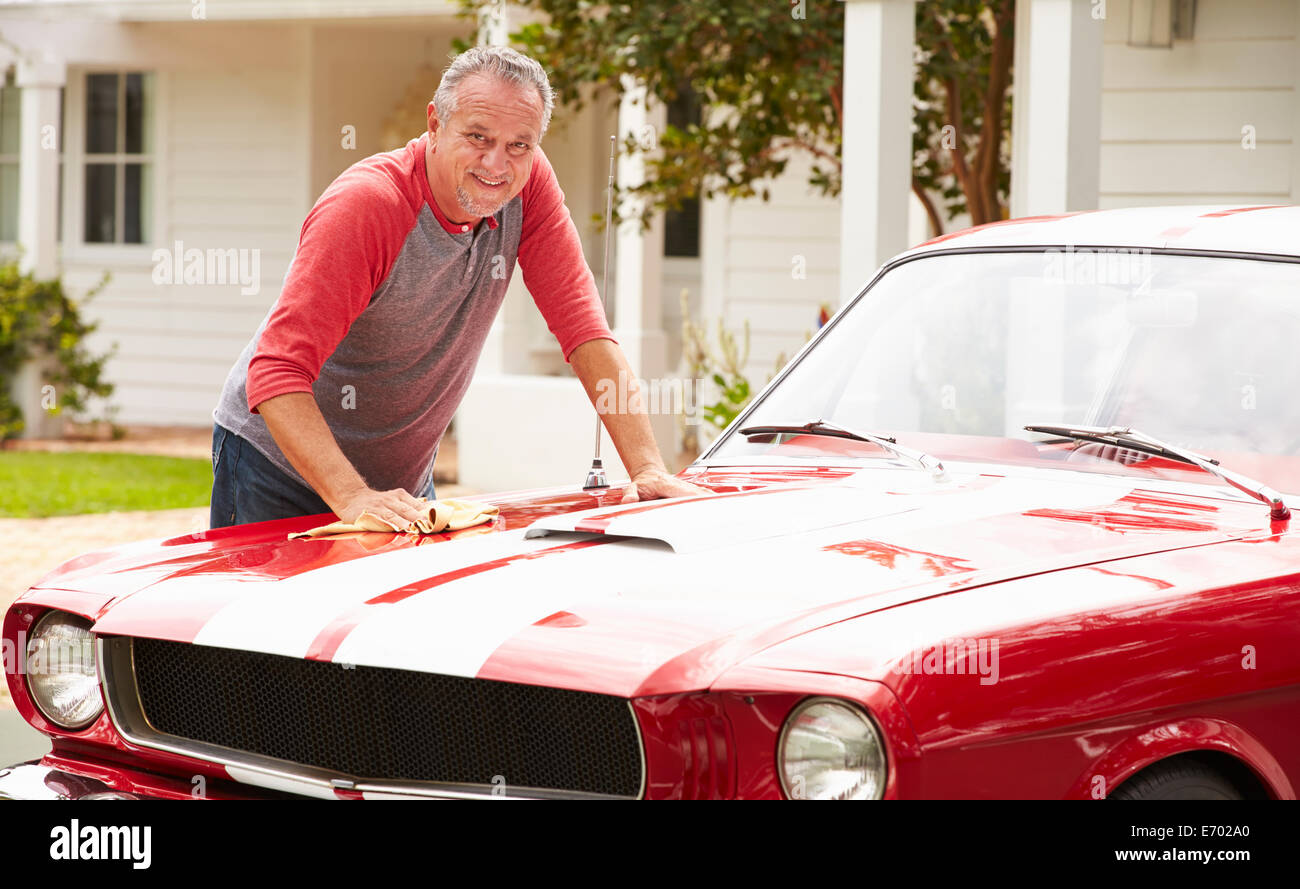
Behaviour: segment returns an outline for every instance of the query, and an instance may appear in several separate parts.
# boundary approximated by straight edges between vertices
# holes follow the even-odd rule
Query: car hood
[[[706,689],[724,670],[766,647],[843,619],[1004,580],[1090,563],[1238,538],[1266,523],[1266,510],[1243,502],[1137,490],[1116,480],[957,474],[946,484],[914,471],[873,469],[829,481],[787,483],[700,496],[538,515],[504,507],[496,524],[423,539],[369,533],[344,539],[285,539],[300,519],[125,547],[73,560],[23,600],[79,610],[95,619],[98,633],[151,637],[326,661],[549,685],[628,696]]]

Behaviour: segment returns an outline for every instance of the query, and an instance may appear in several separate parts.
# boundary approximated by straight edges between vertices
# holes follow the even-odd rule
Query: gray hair
[[[475,46],[456,56],[444,73],[433,99],[439,121],[446,122],[457,109],[459,87],[468,76],[481,73],[494,76],[510,84],[521,87],[531,86],[537,90],[543,106],[542,126],[539,138],[545,133],[550,121],[554,104],[554,94],[545,70],[537,61],[511,48],[502,46]]]

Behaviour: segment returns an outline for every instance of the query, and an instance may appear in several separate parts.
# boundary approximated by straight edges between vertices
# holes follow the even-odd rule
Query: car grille
[[[132,640],[135,679],[142,715],[158,733],[341,773],[358,779],[481,785],[514,795],[516,787],[633,797],[641,793],[641,748],[635,718],[625,698],[553,688],[365,666],[351,667],[268,654],[142,638]]]

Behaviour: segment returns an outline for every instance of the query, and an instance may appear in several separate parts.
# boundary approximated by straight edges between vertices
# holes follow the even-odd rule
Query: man
[[[329,512],[349,523],[366,510],[404,529],[421,516],[416,495],[433,497],[432,470],[437,446],[466,389],[517,259],[535,301],[594,404],[598,381],[635,378],[610,331],[555,175],[539,144],[553,112],[553,92],[540,64],[508,48],[478,47],[458,56],[447,70],[427,111],[427,131],[402,149],[373,156],[350,167],[325,191],[306,219],[281,295],[233,367],[214,413],[212,527]],[[704,493],[667,473],[644,412],[606,413],[602,418],[631,477],[623,502]]]

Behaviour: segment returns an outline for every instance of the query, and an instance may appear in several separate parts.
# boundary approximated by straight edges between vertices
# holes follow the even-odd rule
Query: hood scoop
[[[728,493],[616,505],[543,518],[528,527],[524,538],[551,536],[575,537],[595,535],[662,542],[679,555],[772,538],[785,538],[801,533],[914,511],[918,506],[907,498],[874,496],[864,490],[824,484],[813,486],[783,486]]]

